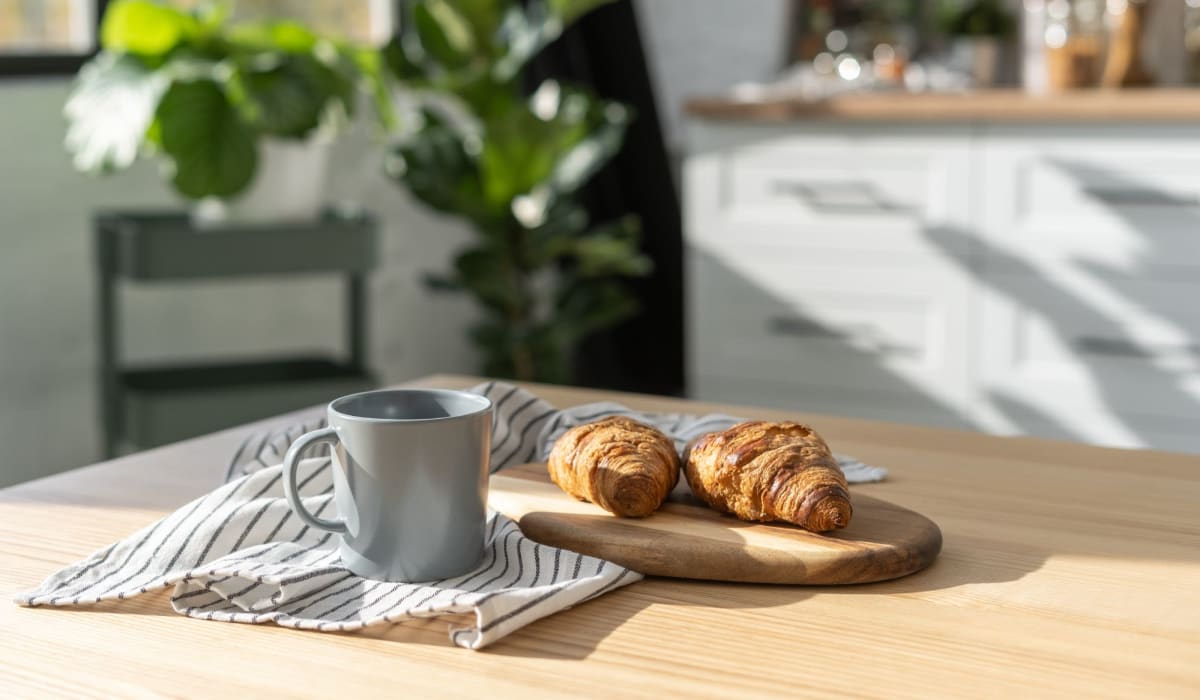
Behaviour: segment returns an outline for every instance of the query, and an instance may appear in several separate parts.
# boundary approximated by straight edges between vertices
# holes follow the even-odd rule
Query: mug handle
[[[308,511],[303,504],[297,488],[297,473],[302,453],[314,443],[327,443],[332,446],[338,441],[337,430],[332,427],[326,427],[303,435],[291,444],[284,458],[283,472],[283,482],[285,494],[290,507],[302,521],[311,527],[340,534],[347,534],[348,528],[343,520],[329,520],[317,517]]]

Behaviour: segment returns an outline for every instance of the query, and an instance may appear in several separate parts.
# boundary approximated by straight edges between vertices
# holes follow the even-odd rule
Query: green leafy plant
[[[619,150],[632,112],[626,106],[599,98],[583,89],[548,80],[526,95],[522,71],[529,59],[560,35],[564,28],[606,0],[417,0],[408,4],[403,30],[385,50],[385,60],[415,106],[403,121],[410,129],[387,164],[389,173],[418,199],[433,209],[467,219],[478,236],[474,243],[457,254],[448,273],[428,275],[427,282],[434,289],[470,293],[484,313],[470,331],[488,375],[551,382],[570,381],[573,354],[583,337],[633,316],[639,308],[623,279],[649,274],[652,262],[638,251],[639,222],[634,215],[595,224],[578,200],[580,187]]]
[[[294,21],[243,23],[231,21],[227,4],[213,4],[191,13],[146,0],[116,0],[109,5],[100,29],[101,52],[83,67],[64,110],[69,123],[66,144],[77,170],[102,173],[127,167],[141,154],[149,152],[165,158],[174,188],[187,198],[230,197],[243,191],[252,181],[258,164],[257,144],[262,137],[305,140],[324,130],[334,130],[356,111],[359,89],[374,93],[381,118],[390,123],[391,111],[378,52],[318,34]]]
[[[949,3],[943,2],[939,10],[939,23],[946,34],[950,36],[989,37],[1004,39],[1014,35],[1016,28],[1016,20],[1010,10],[999,0],[969,0],[965,7],[959,2]]]

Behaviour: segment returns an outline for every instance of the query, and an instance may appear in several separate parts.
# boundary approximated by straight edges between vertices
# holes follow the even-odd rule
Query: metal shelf
[[[377,223],[370,214],[342,215],[330,212],[318,221],[196,229],[184,212],[105,212],[94,217],[98,278],[100,414],[105,456],[114,456],[122,444],[144,449],[311,405],[376,386],[376,379],[366,367],[366,274],[377,261]],[[344,277],[345,358],[286,357],[133,367],[121,364],[118,337],[120,314],[116,289],[123,280],[149,284],[165,280],[197,280],[252,276],[276,277],[331,273]]]
[[[157,213],[109,213],[98,215],[96,223],[101,248],[106,254],[100,263],[113,276],[136,280],[189,279],[215,277],[286,275],[317,273],[362,273],[372,268],[377,258],[376,224],[369,215],[343,216],[330,213],[320,220],[276,225],[230,226],[200,230],[194,227],[185,213]]]
[[[307,358],[215,362],[207,364],[131,368],[118,372],[117,379],[121,394],[125,438],[140,446],[151,447],[249,422],[291,408],[325,403],[339,396],[369,389],[376,385],[376,378],[366,369],[331,359]]]

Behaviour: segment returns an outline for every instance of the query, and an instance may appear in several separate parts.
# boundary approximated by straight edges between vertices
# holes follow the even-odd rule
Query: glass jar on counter
[[[1103,66],[1106,38],[1104,0],[1049,0],[1043,4],[1044,17],[1045,81],[1046,87],[1055,91],[1092,87],[1098,84]]]
[[[1186,4],[1184,24],[1184,42],[1187,63],[1185,73],[1185,80],[1190,84],[1200,84],[1200,0],[1186,0]]]

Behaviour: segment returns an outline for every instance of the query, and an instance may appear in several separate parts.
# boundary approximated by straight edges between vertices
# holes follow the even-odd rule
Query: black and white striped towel
[[[226,484],[143,529],[50,576],[38,589],[17,596],[17,604],[67,606],[127,598],[173,586],[172,605],[177,612],[203,619],[251,623],[272,622],[287,627],[323,631],[346,631],[414,618],[454,614],[474,614],[472,625],[451,629],[451,640],[461,646],[477,650],[536,620],[643,578],[640,574],[610,562],[534,543],[503,515],[488,513],[488,550],[479,568],[456,578],[416,584],[385,583],[356,577],[341,565],[333,535],[308,528],[293,515],[282,494],[280,460],[293,438],[323,423],[316,417],[308,423],[250,438],[235,455]],[[560,410],[522,389],[495,381],[473,388],[495,402],[491,467],[493,471],[544,458],[557,436],[570,427],[611,414],[626,414],[660,427],[675,439],[679,447],[697,435],[731,426],[739,419],[724,415],[643,414],[613,403],[598,403]],[[302,462],[300,490],[308,507],[319,516],[332,507],[332,479],[328,458]],[[879,481],[886,471],[839,457],[850,482]]]

